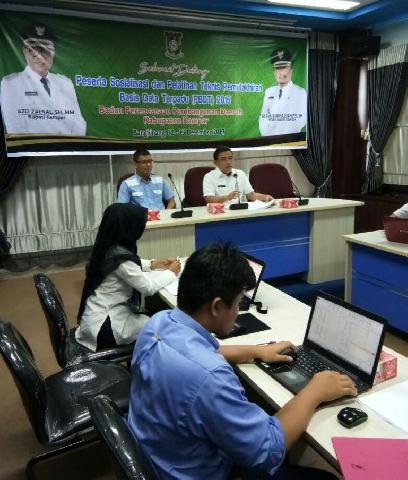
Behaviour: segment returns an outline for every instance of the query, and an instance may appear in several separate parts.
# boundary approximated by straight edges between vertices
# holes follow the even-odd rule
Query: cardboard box
[[[296,198],[288,198],[280,200],[280,207],[285,208],[297,208],[298,206],[298,199]]]
[[[208,203],[207,206],[207,211],[212,214],[217,214],[224,213],[224,204],[222,203]]]
[[[389,379],[394,378],[397,374],[397,358],[395,355],[388,352],[382,351],[380,357],[374,381],[374,385],[375,385]]]

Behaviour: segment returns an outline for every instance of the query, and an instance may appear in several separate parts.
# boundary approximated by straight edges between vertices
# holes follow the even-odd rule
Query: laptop
[[[219,337],[221,339],[252,333],[264,330],[271,328],[256,318],[255,316],[248,312],[239,314],[233,326],[231,331],[227,336]],[[256,284],[254,288],[245,292],[239,306],[240,311],[248,311],[250,306],[254,302],[259,285],[260,284],[265,267],[265,262],[250,255],[243,252],[249,264],[254,272],[256,280]]]
[[[245,256],[255,275],[256,280],[256,284],[254,288],[245,292],[243,298],[240,303],[240,310],[248,310],[250,305],[254,302],[258,288],[262,278],[265,267],[265,262],[252,256],[248,254],[244,253]]]
[[[386,237],[388,241],[403,243],[408,244],[408,219],[395,217],[385,216],[383,220],[384,222],[384,232]]]
[[[382,318],[325,293],[319,293],[311,310],[303,345],[299,347],[299,351],[292,364],[256,362],[259,366],[294,394],[298,393],[310,380],[316,372],[326,370],[334,370],[349,375],[355,383],[359,394],[372,387],[380,355],[383,345],[386,326],[386,321]]]

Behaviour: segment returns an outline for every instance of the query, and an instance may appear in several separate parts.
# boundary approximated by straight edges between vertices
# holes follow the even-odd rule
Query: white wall
[[[384,28],[380,28],[373,31],[373,35],[381,37],[381,48],[387,48],[391,46],[404,44],[408,43],[408,21],[406,20],[400,22]]]

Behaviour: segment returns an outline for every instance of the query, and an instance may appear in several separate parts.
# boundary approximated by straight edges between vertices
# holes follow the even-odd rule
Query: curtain
[[[308,148],[304,150],[293,150],[292,152],[310,183],[315,186],[315,196],[326,197],[331,195],[331,164],[332,124],[336,89],[337,61],[337,51],[334,35],[320,32],[312,32],[309,39],[308,76]]]
[[[5,139],[5,135],[4,126],[2,120],[1,111],[0,107],[0,199],[5,195],[8,190],[12,187],[18,177],[19,174],[26,162],[26,157],[10,158],[8,157],[6,148]]]
[[[397,121],[383,151],[384,174],[383,179],[384,184],[391,184],[408,190],[408,163],[406,155],[406,147],[408,144],[408,89],[407,89],[402,108]]]
[[[395,46],[381,50],[378,56],[370,59],[368,67],[368,120],[369,139],[367,145],[365,180],[363,186],[363,193],[381,192],[383,183],[383,150],[395,124],[402,106],[407,87],[407,78],[408,44]]]

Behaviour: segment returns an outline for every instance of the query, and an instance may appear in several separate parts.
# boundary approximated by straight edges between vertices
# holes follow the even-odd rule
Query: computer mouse
[[[368,414],[363,411],[357,408],[353,407],[344,407],[338,412],[337,418],[340,424],[347,428],[352,428],[364,422],[368,419]]]

